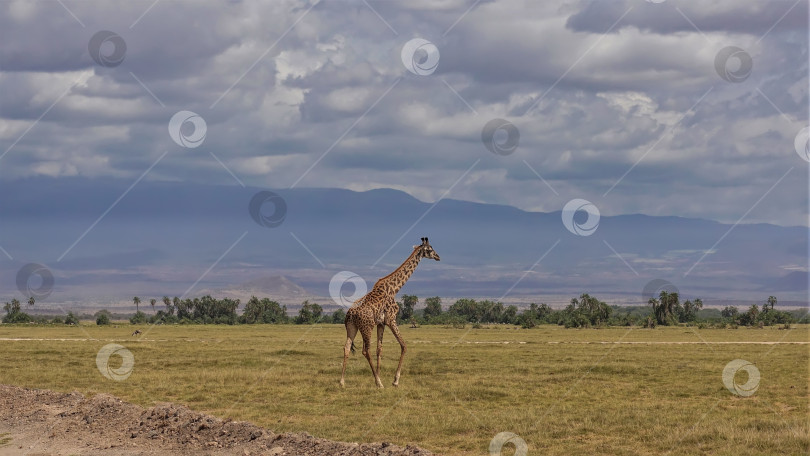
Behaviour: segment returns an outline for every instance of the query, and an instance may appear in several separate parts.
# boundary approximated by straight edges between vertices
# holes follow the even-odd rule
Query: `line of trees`
[[[611,306],[586,293],[572,299],[564,309],[556,310],[543,303],[539,304],[533,303],[520,313],[515,305],[505,306],[499,302],[487,300],[459,299],[443,312],[439,296],[425,299],[425,307],[421,312],[414,309],[418,301],[418,296],[404,295],[400,307],[400,321],[424,324],[443,324],[458,327],[470,323],[476,324],[499,323],[517,325],[528,328],[543,324],[555,324],[567,327],[636,326],[654,327],[658,325],[699,324],[712,324],[720,326],[765,326],[778,324],[787,325],[795,322],[810,323],[810,315],[805,308],[791,312],[775,310],[777,299],[771,295],[766,301],[761,312],[756,304],[744,313],[740,313],[736,307],[730,306],[720,311],[716,309],[703,309],[703,301],[699,298],[682,302],[678,293],[662,291],[657,298],[651,298],[646,306]]]
[[[762,310],[755,304],[750,307],[746,312],[740,313],[736,307],[732,306],[727,306],[721,311],[721,315],[725,318],[731,320],[734,324],[746,326],[759,326],[759,327],[777,324],[789,324],[797,320],[791,312],[775,310],[775,306],[777,303],[777,298],[771,295],[763,305]],[[808,316],[804,316],[802,322],[808,320]]]
[[[505,306],[498,301],[462,298],[457,300],[444,311],[440,297],[429,297],[424,300],[424,308],[416,309],[420,299],[414,295],[403,295],[398,317],[399,323],[450,325],[454,327],[499,323],[531,328],[541,324],[554,324],[570,327],[631,326],[647,326],[705,323],[736,326],[764,326],[778,324],[788,325],[797,321],[810,324],[810,316],[800,311],[789,312],[776,310],[777,298],[771,295],[761,307],[753,305],[743,314],[735,306],[728,306],[720,311],[713,309],[704,310],[701,298],[681,302],[678,293],[663,291],[657,297],[649,299],[647,307],[627,307],[611,306],[586,293],[572,299],[564,309],[554,310],[544,303],[531,305],[521,311],[514,305]],[[267,298],[251,297],[245,304],[241,314],[237,313],[241,300],[227,298],[217,299],[210,296],[188,299],[162,297],[163,309],[156,310],[158,299],[149,299],[153,314],[147,315],[138,308],[142,300],[137,296],[132,299],[137,311],[129,320],[133,324],[304,324],[326,323],[343,324],[345,317],[343,308],[327,315],[319,304],[304,301],[296,316],[289,316],[287,307]],[[50,322],[43,317],[33,317],[22,311],[22,303],[15,298],[4,304],[3,323]],[[108,310],[101,310],[92,316],[99,325],[109,324],[114,317]],[[50,323],[78,324],[79,319],[72,311],[65,318],[55,317]],[[33,297],[27,301],[30,308],[35,301]]]
[[[149,316],[138,310],[130,320],[131,323],[172,324],[177,323],[192,324],[291,324],[342,323],[346,315],[341,309],[330,315],[324,314],[322,306],[316,303],[311,303],[307,300],[303,302],[297,316],[290,317],[286,306],[268,298],[259,298],[252,296],[245,304],[241,316],[237,312],[241,300],[227,298],[217,299],[208,295],[198,298],[186,299],[163,297],[162,301],[166,309],[154,311],[155,299],[150,299],[153,309],[153,315]],[[133,301],[137,305],[139,298],[135,297]]]
[[[2,320],[3,323],[26,323],[32,320],[29,314],[22,311],[20,301],[16,299],[13,299],[9,302],[5,302],[4,309],[6,313]],[[35,298],[31,297],[28,301],[28,306],[33,306],[35,303]]]
[[[720,313],[721,323],[742,326],[755,326],[760,327],[778,324],[788,325],[797,321],[808,322],[807,314],[800,318],[790,312],[776,310],[777,298],[773,296],[769,296],[763,305],[762,310],[754,303],[745,313],[740,313],[736,306],[726,306]],[[698,312],[704,307],[701,299],[690,300],[680,303],[678,292],[671,292],[661,291],[659,297],[650,299],[649,304],[652,308],[652,315],[647,326],[662,325],[670,325],[680,323],[691,323],[698,320]]]
[[[6,313],[2,319],[2,323],[45,323],[62,324],[75,325],[79,323],[79,318],[75,313],[69,312],[64,318],[58,316],[49,321],[43,317],[34,317],[23,311],[21,302],[16,298],[4,304],[3,308]],[[29,297],[27,303],[29,307],[33,307],[36,301],[34,297]]]
[[[573,298],[567,308],[560,310],[551,309],[546,303],[537,304],[533,303],[521,312],[515,305],[504,306],[500,301],[483,300],[477,301],[473,299],[463,298],[458,300],[443,312],[440,297],[430,297],[425,300],[425,307],[420,315],[412,310],[419,299],[415,296],[404,295],[400,315],[401,320],[424,324],[443,324],[458,327],[471,323],[475,325],[496,323],[518,325],[529,328],[542,324],[557,324],[569,327],[585,327],[606,325],[613,311],[612,307],[586,293],[577,298]]]

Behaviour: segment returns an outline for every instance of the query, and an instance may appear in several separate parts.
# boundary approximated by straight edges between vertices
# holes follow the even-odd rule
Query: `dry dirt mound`
[[[0,454],[59,455],[77,454],[92,455],[173,455],[177,454],[220,455],[430,455],[427,451],[410,446],[404,448],[386,443],[357,444],[338,442],[313,437],[306,433],[292,433],[278,434],[250,423],[224,420],[200,413],[183,406],[170,403],[161,403],[149,409],[125,402],[109,394],[99,394],[90,398],[75,392],[70,394],[5,385],[0,385]]]

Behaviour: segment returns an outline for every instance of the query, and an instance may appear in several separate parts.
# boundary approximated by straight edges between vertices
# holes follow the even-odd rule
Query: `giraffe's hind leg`
[[[380,368],[383,340],[385,325],[383,324],[377,324],[377,358],[376,369],[378,378],[380,374]]]
[[[388,326],[389,326],[396,339],[400,345],[401,349],[400,357],[397,369],[395,375],[394,379],[393,386],[397,387],[399,383],[400,376],[406,350],[406,345],[404,340],[401,335],[399,330],[395,319],[393,319],[388,322]]]
[[[358,330],[355,324],[347,318],[345,325],[347,334],[347,339],[344,346],[344,352],[343,365],[341,377],[340,382],[341,387],[345,386],[345,372],[348,358],[353,345],[353,341],[356,336]]]
[[[371,333],[373,326],[369,325],[367,326],[363,326],[359,329],[363,340],[363,347],[362,351],[368,362],[371,370],[375,379],[376,384],[379,388],[383,388],[382,383],[371,359],[369,351],[371,342]]]

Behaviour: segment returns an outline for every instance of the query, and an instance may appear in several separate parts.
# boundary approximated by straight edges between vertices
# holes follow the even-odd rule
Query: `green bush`
[[[769,326],[774,325],[790,323],[794,322],[795,320],[794,316],[790,313],[785,311],[781,311],[770,309],[768,311],[762,312],[761,316],[761,320],[764,324]]]
[[[346,316],[345,311],[344,313],[343,309],[339,309],[332,313],[331,319],[333,324],[344,324]]]
[[[77,316],[73,312],[69,312],[66,317],[64,323],[67,325],[77,325],[79,324],[79,320]]]
[[[167,312],[163,310],[159,310],[156,314],[153,315],[148,318],[148,322],[151,324],[176,324],[179,320],[177,316],[172,313]]]
[[[253,295],[250,300],[246,303],[243,313],[239,318],[240,323],[254,324],[255,323],[285,323],[289,321],[287,314],[287,308],[274,301],[264,297],[260,300]]]
[[[16,312],[10,313],[3,317],[2,322],[5,323],[27,323],[31,321],[31,316],[23,312]]]
[[[146,315],[142,312],[141,311],[137,311],[130,319],[130,323],[133,324],[143,324],[147,323],[147,319]]]
[[[221,315],[215,319],[215,323],[218,324],[225,324],[232,325],[236,324],[237,320],[235,315]]]
[[[110,324],[110,317],[111,315],[109,311],[105,309],[103,309],[96,312],[93,316],[95,319],[97,325],[106,325]]]
[[[309,303],[308,301],[304,301],[298,315],[295,319],[295,324],[314,324],[320,322],[322,315],[323,310],[319,304],[315,303]]]

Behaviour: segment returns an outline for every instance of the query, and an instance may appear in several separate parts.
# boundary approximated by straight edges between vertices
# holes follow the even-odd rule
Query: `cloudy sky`
[[[189,2],[172,0],[114,2],[22,0],[0,2],[0,179],[9,181],[35,176],[164,180],[285,189],[291,187],[396,188],[429,202],[443,197],[516,206],[526,210],[558,211],[572,198],[586,198],[607,215],[632,213],[701,217],[727,222],[767,222],[782,225],[808,225],[808,165],[794,149],[794,138],[808,123],[808,2],[724,0],[705,2],[462,0],[394,2],[356,1]],[[197,128],[182,114],[173,139],[169,122],[180,110],[196,113]],[[481,142],[486,125],[503,127],[492,132],[495,154]]]

